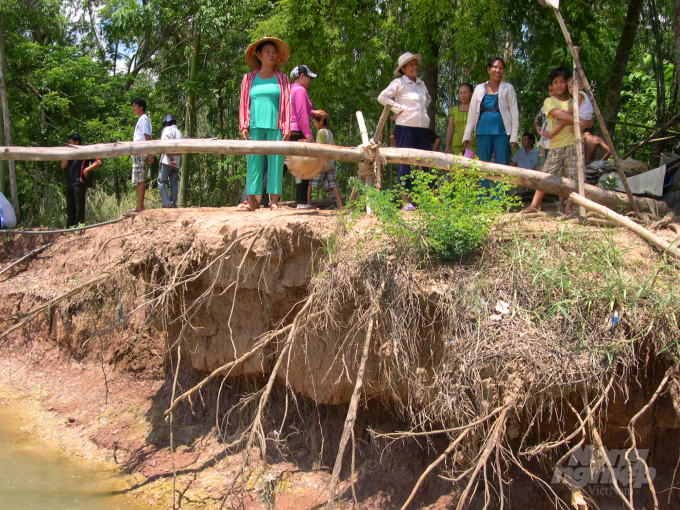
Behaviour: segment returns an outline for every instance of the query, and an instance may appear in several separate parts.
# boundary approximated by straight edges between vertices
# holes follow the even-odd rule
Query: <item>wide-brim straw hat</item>
[[[246,62],[249,67],[254,70],[260,69],[261,63],[255,52],[256,48],[263,42],[271,42],[276,46],[279,56],[275,65],[275,69],[279,69],[285,65],[289,59],[290,53],[288,46],[284,41],[275,37],[264,37],[250,44],[246,50],[245,57]]]
[[[420,62],[422,57],[421,54],[413,54],[409,52],[406,52],[399,57],[398,61],[398,65],[394,72],[394,75],[399,76],[401,75],[400,69],[405,65],[412,60],[416,60]]]
[[[325,159],[312,157],[298,156],[287,156],[285,159],[285,163],[288,168],[290,173],[295,177],[306,180],[316,178],[323,168],[326,161]]]

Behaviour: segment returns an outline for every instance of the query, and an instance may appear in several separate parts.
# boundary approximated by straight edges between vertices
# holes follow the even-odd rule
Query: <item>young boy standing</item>
[[[543,171],[551,174],[576,180],[578,173],[574,132],[569,129],[564,129],[551,139],[549,145],[549,153]],[[549,132],[554,128],[557,122],[561,121],[565,124],[573,124],[573,116],[567,112],[572,105],[567,90],[567,82],[571,76],[571,70],[561,67],[553,70],[550,74],[550,83],[553,88],[554,96],[547,98],[544,102],[544,109],[549,124],[548,128]],[[536,190],[534,197],[527,211],[539,211],[546,192]],[[569,216],[573,212],[571,200],[567,200],[564,212]]]
[[[152,155],[132,155],[132,169],[131,182],[136,191],[137,199],[137,204],[136,208],[130,210],[129,213],[136,213],[144,211],[145,179],[148,167],[153,161]],[[146,108],[146,101],[140,97],[131,102],[132,111],[138,118],[135,127],[133,138],[133,142],[143,141],[147,141],[151,140],[151,123],[145,112]]]
[[[319,188],[323,183],[324,191],[332,190],[335,196],[336,200],[337,209],[343,209],[343,204],[336,179],[335,168],[335,162],[331,160],[327,160],[318,176],[310,180],[309,187],[307,191],[307,203],[311,205],[311,188]],[[333,145],[334,141],[332,133],[328,128],[328,118],[315,115],[312,118],[313,125],[318,130],[316,143],[323,144]]]

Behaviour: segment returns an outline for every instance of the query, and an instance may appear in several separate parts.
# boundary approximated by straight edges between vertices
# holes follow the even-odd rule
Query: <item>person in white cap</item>
[[[290,77],[292,81],[291,88],[291,107],[292,111],[291,120],[291,141],[305,141],[311,143],[315,142],[310,126],[310,121],[312,116],[326,117],[325,111],[319,110],[313,110],[312,104],[309,98],[307,91],[312,79],[316,78],[317,74],[312,72],[307,65],[298,65],[291,70]],[[296,202],[303,204],[307,203],[309,180],[296,179]]]
[[[431,150],[432,146],[429,131],[430,120],[427,111],[431,98],[425,84],[418,76],[418,72],[421,55],[406,52],[400,56],[394,74],[400,77],[392,81],[389,86],[380,93],[378,100],[382,105],[390,105],[392,110],[396,114],[395,125],[395,135],[397,147]],[[407,192],[411,192],[412,186],[410,176],[410,165],[400,164],[398,168],[398,179],[404,190],[401,195],[403,205],[402,210],[410,211],[415,209],[414,205],[409,201]]]

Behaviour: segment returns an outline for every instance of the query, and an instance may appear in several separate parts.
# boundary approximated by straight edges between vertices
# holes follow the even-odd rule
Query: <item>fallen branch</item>
[[[597,212],[606,218],[632,231],[663,252],[670,252],[676,259],[680,259],[680,252],[676,246],[669,243],[650,231],[635,222],[631,219],[621,215],[599,204],[580,196],[576,193],[571,193],[568,198],[576,203],[585,207],[590,210]]]
[[[118,157],[154,153],[166,153],[178,154],[195,153],[249,155],[279,154],[304,156],[358,163],[364,159],[365,152],[360,149],[319,144],[301,144],[297,142],[286,142],[198,139],[156,140],[145,142],[121,142],[81,146],[59,147],[0,147],[0,160],[19,160],[46,161],[72,159]],[[555,195],[566,196],[579,189],[576,181],[536,171],[474,160],[455,155],[438,152],[386,147],[380,149],[380,154],[385,157],[385,163],[425,165],[431,167],[455,172],[466,170],[480,177],[538,190]],[[602,189],[596,186],[585,185],[586,197],[613,208],[628,207],[629,203],[625,194]],[[635,207],[642,211],[657,209],[660,214],[668,212],[667,203],[646,198],[633,197]]]
[[[9,265],[0,271],[0,276],[6,272],[13,267],[24,261],[45,250],[56,243],[56,240],[45,245],[33,250]]]

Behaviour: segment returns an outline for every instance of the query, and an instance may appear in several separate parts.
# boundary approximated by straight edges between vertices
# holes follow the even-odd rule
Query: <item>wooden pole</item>
[[[370,142],[365,122],[363,115],[361,111],[357,111],[356,116],[361,137],[363,146],[368,146]],[[373,176],[366,176],[366,185],[372,187],[373,185]],[[350,196],[350,200],[356,199],[357,195],[356,190],[353,190]],[[367,213],[370,214],[372,213],[371,209],[367,205]],[[369,162],[364,161],[367,165]]]
[[[385,105],[380,117],[375,131],[372,140],[375,144],[381,141],[383,128],[389,116],[391,109],[391,105]]]
[[[636,223],[628,218],[617,213],[606,207],[585,198],[575,193],[571,193],[570,199],[581,206],[605,216],[606,219],[613,221],[619,225],[632,231],[659,249],[663,252],[668,252],[676,258],[680,260],[680,252],[675,244],[672,245],[649,230]]]
[[[559,10],[553,7],[557,19],[573,58],[574,62],[584,86],[585,90],[592,102],[594,112],[600,125],[604,139],[614,160],[616,168],[629,200],[630,207],[637,212],[637,204],[629,187],[618,156],[594,96],[588,80],[581,66],[580,60],[576,52],[568,30]]]
[[[363,161],[364,153],[357,148],[290,142],[253,141],[206,139],[182,139],[178,140],[156,140],[141,142],[119,142],[108,144],[60,147],[0,147],[0,160],[58,161],[64,159],[85,159],[129,156],[137,154],[157,154],[166,152],[175,154],[198,153],[243,155],[254,154],[279,154],[304,156],[358,163]],[[387,163],[423,165],[448,171],[476,172],[480,177],[538,190],[555,195],[566,196],[579,190],[576,181],[532,170],[472,160],[461,156],[430,151],[387,147],[380,150]],[[587,198],[616,209],[627,207],[626,195],[586,184],[585,193]],[[634,196],[637,206],[642,210],[663,215],[669,211],[665,202]]]
[[[356,116],[361,137],[363,145],[368,145],[370,142],[365,122],[363,115],[361,111],[357,111]]]
[[[574,121],[573,126],[575,137],[575,145],[577,158],[578,180],[579,195],[585,196],[585,175],[582,133],[580,127],[580,119],[579,115],[580,105],[579,79],[577,66],[577,62],[575,59],[573,62],[574,67],[573,82],[573,115]],[[580,205],[580,213],[583,218],[586,214],[586,208]],[[580,48],[575,45],[574,52],[578,56]]]

